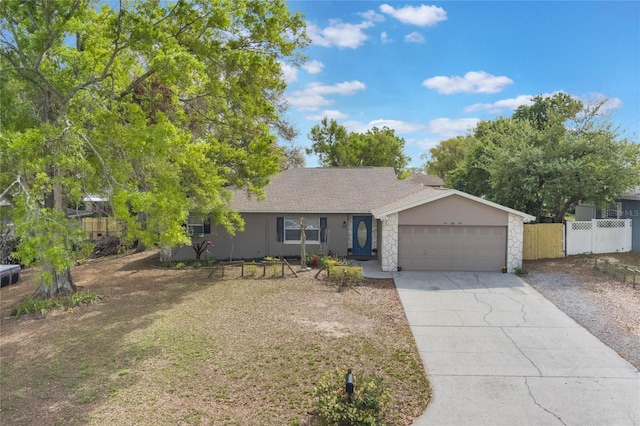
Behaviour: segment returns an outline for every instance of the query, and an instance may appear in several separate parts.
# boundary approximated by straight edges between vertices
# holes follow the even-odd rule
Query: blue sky
[[[309,61],[301,68],[282,67],[289,84],[286,95],[289,106],[286,118],[301,132],[294,144],[304,147],[311,146],[306,134],[325,116],[335,119],[351,131],[364,132],[369,128],[388,126],[406,141],[405,153],[412,158],[410,166],[421,166],[425,162],[419,157],[441,141],[468,132],[479,120],[511,115],[518,105],[529,103],[532,96],[564,92],[584,100],[609,99],[606,108],[613,122],[626,130],[625,136],[638,143],[640,132],[640,1],[604,2],[447,1],[439,3],[351,1],[313,1],[289,0],[289,9],[304,13],[312,43],[305,51]],[[306,156],[307,167],[318,167],[316,156]]]

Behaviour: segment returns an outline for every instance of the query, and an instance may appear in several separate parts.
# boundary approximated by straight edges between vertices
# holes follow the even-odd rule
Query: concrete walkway
[[[393,276],[407,317],[432,386],[433,398],[426,412],[415,424],[420,425],[640,425],[640,375],[636,369],[515,275],[495,273],[415,272],[387,273],[376,271],[376,262],[362,262],[365,276],[381,278]]]

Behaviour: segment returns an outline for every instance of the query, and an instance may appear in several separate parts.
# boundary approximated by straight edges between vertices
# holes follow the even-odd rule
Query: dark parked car
[[[18,282],[20,273],[20,265],[0,265],[0,269],[1,287],[7,286]]]

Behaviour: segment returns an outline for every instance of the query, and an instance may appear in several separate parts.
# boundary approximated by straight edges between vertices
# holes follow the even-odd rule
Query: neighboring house
[[[436,176],[425,174],[417,174],[408,178],[407,180],[416,183],[426,186],[437,188],[444,188],[445,184],[444,180],[438,176]]]
[[[299,256],[301,233],[298,221],[303,216],[306,222],[306,253],[333,253],[354,258],[378,260],[383,271],[395,271],[400,263],[405,270],[499,271],[503,264],[511,271],[522,265],[523,222],[536,220],[533,216],[455,190],[426,187],[407,180],[397,180],[393,168],[295,168],[281,172],[264,188],[265,200],[248,197],[245,191],[234,191],[231,207],[242,214],[246,229],[232,237],[221,227],[193,223],[193,229],[198,231],[194,241],[212,240],[208,255],[220,259],[251,259],[269,256]],[[194,250],[187,246],[172,249],[173,260],[194,259]]]
[[[0,234],[9,233],[7,234],[12,234],[14,225],[13,226],[12,213],[12,209],[13,207],[11,203],[3,199],[0,199]]]
[[[605,219],[609,218],[618,219],[632,219],[632,250],[636,252],[640,252],[640,186],[637,186],[621,196],[617,197],[613,205],[600,209],[593,205],[583,204],[576,206],[576,221],[587,221],[593,219]]]

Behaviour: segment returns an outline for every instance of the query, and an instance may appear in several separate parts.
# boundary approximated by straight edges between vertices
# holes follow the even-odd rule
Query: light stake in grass
[[[346,392],[349,396],[351,398],[354,392],[354,376],[351,369],[348,369],[345,380],[346,380],[345,386],[345,390]]]

